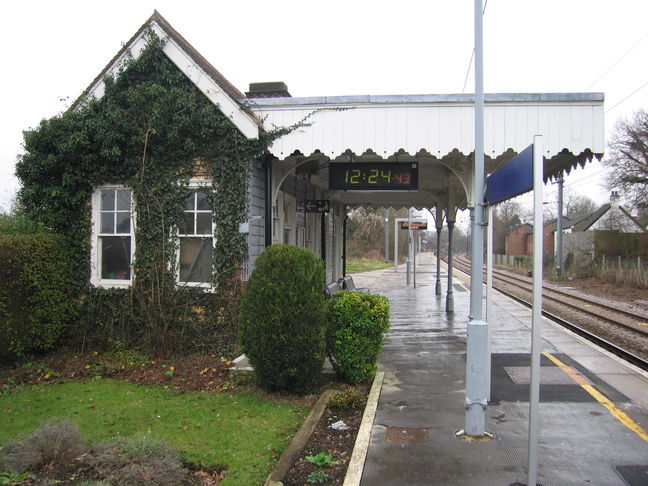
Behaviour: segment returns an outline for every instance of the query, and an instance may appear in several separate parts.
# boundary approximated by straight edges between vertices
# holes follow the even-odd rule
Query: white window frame
[[[185,282],[180,280],[180,239],[186,237],[190,238],[203,237],[207,235],[181,235],[179,229],[176,229],[176,286],[201,288],[213,290],[213,284],[210,282]],[[214,189],[211,179],[189,179],[188,188],[194,193],[196,189],[205,188],[213,193]],[[211,224],[211,230],[212,248],[216,246],[215,227],[213,216],[213,207],[211,210],[212,217]],[[214,268],[214,262],[212,259],[212,273]]]
[[[91,198],[91,256],[90,261],[91,265],[90,282],[92,286],[103,288],[129,288],[132,284],[134,277],[134,269],[133,265],[136,245],[135,238],[135,231],[136,215],[132,188],[124,185],[103,185],[95,188]],[[128,280],[124,279],[105,279],[101,278],[102,271],[101,264],[101,236],[109,236],[101,233],[101,190],[114,190],[116,189],[126,189],[131,191],[130,226],[130,231],[128,235],[131,239],[130,252],[130,277]],[[113,236],[125,236],[125,233],[117,233]]]

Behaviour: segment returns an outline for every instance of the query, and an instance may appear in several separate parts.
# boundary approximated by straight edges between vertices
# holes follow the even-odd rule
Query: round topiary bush
[[[327,355],[338,375],[344,380],[351,384],[356,384],[368,381],[375,376],[378,355],[382,348],[385,333],[389,327],[389,303],[386,297],[378,295],[352,291],[344,291],[335,293],[327,305],[326,349]]]
[[[324,330],[325,316],[323,291],[324,285],[324,264],[307,250],[287,245],[274,245],[265,250],[258,258],[242,299],[239,323],[239,335],[241,347],[255,370],[255,377],[260,386],[269,390],[283,390],[301,393],[311,391],[319,382],[325,356],[324,341]]]

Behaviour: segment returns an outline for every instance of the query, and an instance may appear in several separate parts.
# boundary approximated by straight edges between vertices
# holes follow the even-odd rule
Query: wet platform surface
[[[529,366],[531,311],[494,291],[491,331],[493,353],[491,399],[486,414],[487,431],[495,435],[493,440],[479,443],[466,442],[456,438],[455,433],[464,427],[466,327],[469,310],[468,284],[457,278],[453,283],[455,313],[445,314],[447,274],[442,268],[442,296],[435,295],[436,267],[429,257],[422,254],[417,271],[417,287],[406,286],[404,267],[354,275],[355,284],[389,297],[391,306],[391,328],[379,361],[379,369],[385,373],[361,484],[365,486],[398,485],[497,485],[527,484]],[[641,430],[648,431],[648,375],[554,324],[543,319],[538,454],[538,483],[544,486],[595,485],[648,485],[648,436],[641,436]],[[612,406],[607,408],[601,401],[601,396]]]

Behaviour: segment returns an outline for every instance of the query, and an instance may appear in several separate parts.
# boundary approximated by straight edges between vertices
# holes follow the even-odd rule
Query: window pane
[[[117,227],[117,233],[130,233],[130,213],[122,212],[118,212],[120,213],[116,213]]]
[[[194,214],[193,212],[189,213],[185,212],[184,215],[183,227],[181,228],[180,229],[180,233],[183,234],[194,234]]]
[[[131,200],[131,193],[130,189],[117,189],[116,191],[117,195],[116,210],[130,210]]]
[[[185,210],[194,210],[195,208],[195,193],[193,193],[187,197],[185,203]]]
[[[211,234],[212,230],[212,217],[211,213],[198,213],[197,215],[196,230],[196,234]]]
[[[101,198],[100,209],[102,210],[111,211],[115,209],[115,193],[114,189],[105,189],[101,191]]]
[[[114,212],[101,212],[101,228],[100,232],[103,233],[113,234],[115,229],[114,226]]]
[[[196,209],[201,210],[209,210],[211,209],[209,205],[209,203],[206,196],[206,193],[201,191],[197,191],[196,193],[197,201],[197,205]]]
[[[100,237],[101,241],[101,278],[105,279],[126,280],[130,280],[130,253],[131,241],[130,237],[108,236]]]
[[[210,238],[180,238],[180,255],[179,259],[180,267],[180,273],[179,278],[181,282],[197,282],[206,283],[211,282],[212,272],[212,262],[213,240]]]

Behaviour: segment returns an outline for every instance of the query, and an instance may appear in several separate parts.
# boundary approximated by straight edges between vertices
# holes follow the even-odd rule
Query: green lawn
[[[278,456],[292,438],[308,411],[286,402],[265,400],[255,395],[198,392],[180,393],[164,388],[142,386],[109,379],[97,379],[26,387],[0,395],[0,446],[20,435],[31,433],[42,422],[51,418],[69,418],[79,425],[84,437],[92,443],[103,441],[116,437],[144,436],[163,441],[180,453],[183,459],[208,466],[216,464],[226,465],[228,472],[222,486],[251,486],[263,484]]]
[[[347,273],[357,273],[388,268],[393,266],[393,263],[386,263],[383,261],[377,261],[365,259],[356,260],[347,260],[346,267]]]

